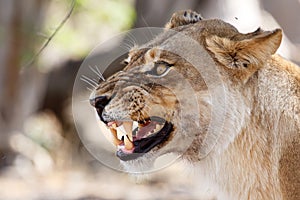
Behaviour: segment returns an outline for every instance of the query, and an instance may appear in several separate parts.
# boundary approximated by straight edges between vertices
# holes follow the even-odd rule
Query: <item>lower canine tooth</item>
[[[127,135],[124,137],[125,148],[128,150],[131,150],[134,146],[132,142],[130,140]]]
[[[112,128],[110,128],[111,134],[112,132],[112,138],[111,136],[112,140],[112,141],[116,146],[121,144],[123,142],[117,138],[117,130]]]
[[[154,129],[159,130],[161,126],[158,124],[156,124],[156,128]]]
[[[132,132],[133,122],[132,121],[130,122],[123,122],[123,127],[130,140],[133,141]]]

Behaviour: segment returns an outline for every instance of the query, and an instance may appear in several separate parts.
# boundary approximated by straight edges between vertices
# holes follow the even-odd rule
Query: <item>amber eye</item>
[[[173,65],[163,61],[158,61],[154,64],[154,68],[150,71],[147,72],[147,74],[155,75],[156,76],[160,76],[164,74],[168,71],[171,66],[173,66]]]

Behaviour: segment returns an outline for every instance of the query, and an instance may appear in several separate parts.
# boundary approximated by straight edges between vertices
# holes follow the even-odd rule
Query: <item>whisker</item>
[[[131,46],[131,44],[124,43],[126,42],[124,40],[123,42],[120,46],[125,48],[126,51],[130,51],[131,50],[133,46]]]
[[[99,75],[100,79],[102,79],[102,81],[105,81],[105,79],[103,75],[103,73],[101,73],[101,72],[97,66],[96,65],[94,66]]]
[[[80,80],[84,81],[86,83],[94,88],[96,88],[98,84],[94,82],[94,81],[83,75],[82,76],[81,78],[80,76]]]
[[[79,79],[84,82],[93,87],[95,87],[93,84],[82,78]]]
[[[79,102],[83,103],[91,101],[88,99],[86,100],[82,100]]]
[[[137,41],[135,39],[134,35],[132,35],[129,31],[128,34],[127,34],[130,40],[131,38],[133,45],[133,46],[137,46]]]
[[[124,44],[124,45],[128,50],[129,52],[135,45],[135,43],[129,39],[132,39],[129,37],[130,38],[126,38],[124,39],[122,44]]]
[[[143,15],[142,14],[142,19],[146,26],[147,26],[147,30],[148,30],[152,38],[156,37],[155,36],[151,30],[151,29],[149,25]]]
[[[80,80],[81,80],[94,88],[96,88],[96,86],[95,86],[91,83],[84,79],[80,78]]]
[[[144,35],[149,42],[152,38],[156,37],[155,36],[151,30],[149,24],[148,24],[143,16],[141,16],[142,19],[146,26],[148,31],[149,31],[150,35],[150,40],[148,36],[146,36],[145,32]]]
[[[88,87],[86,87],[87,90],[91,92],[94,90]]]
[[[135,46],[135,42],[131,40],[129,39],[131,38],[126,38],[124,41],[125,45],[126,43],[128,47],[131,48]]]
[[[87,77],[88,76],[82,75],[83,79],[84,78],[92,83],[94,83],[97,87],[98,83],[97,81]]]
[[[125,51],[129,51],[127,47],[120,45],[120,48],[124,49]]]
[[[89,65],[89,69],[93,72],[100,78],[100,74],[94,69],[90,66]]]
[[[90,65],[89,68],[89,69],[97,75],[99,79],[102,79],[100,80],[105,81],[105,79],[100,71],[96,65],[95,65],[93,69]],[[98,85],[98,81],[94,79],[97,83]]]
[[[97,82],[98,84],[98,80],[94,78],[92,80]]]

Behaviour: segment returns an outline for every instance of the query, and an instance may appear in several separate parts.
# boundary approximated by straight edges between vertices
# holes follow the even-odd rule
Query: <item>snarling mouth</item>
[[[113,121],[106,123],[111,132],[112,138],[113,143],[118,147],[117,153],[116,154],[121,160],[126,161],[135,159],[143,155],[148,152],[152,149],[160,144],[164,143],[168,138],[173,129],[173,124],[159,117],[149,117],[151,118],[143,121],[144,122],[128,121]]]

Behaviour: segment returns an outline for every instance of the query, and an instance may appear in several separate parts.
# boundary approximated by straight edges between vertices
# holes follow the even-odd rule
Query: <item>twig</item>
[[[50,42],[61,28],[62,28],[65,23],[70,17],[73,11],[75,6],[76,0],[72,0],[71,7],[68,13],[55,30],[50,36],[47,40],[39,50],[25,66],[22,67],[25,68],[26,68],[33,64],[38,56],[40,56],[40,55],[45,48],[47,47]]]

